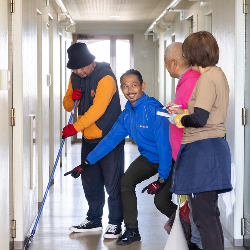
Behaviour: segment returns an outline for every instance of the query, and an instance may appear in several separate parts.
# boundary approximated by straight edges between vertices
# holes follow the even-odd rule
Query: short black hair
[[[120,78],[120,83],[122,83],[122,80],[124,76],[132,75],[136,75],[137,76],[139,81],[140,81],[140,84],[144,83],[143,82],[142,76],[140,72],[139,71],[134,69],[129,69],[131,70],[127,70],[125,73],[124,72]]]
[[[219,59],[219,48],[216,40],[213,35],[209,32],[205,31],[201,31],[192,34],[186,38],[182,46],[183,54],[189,63],[190,65],[195,66],[195,65],[200,66],[204,68],[210,66],[214,66],[218,63]]]

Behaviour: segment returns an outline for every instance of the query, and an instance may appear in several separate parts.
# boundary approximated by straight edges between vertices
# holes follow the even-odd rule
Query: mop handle
[[[40,218],[41,213],[43,209],[44,204],[49,190],[57,165],[59,158],[61,154],[62,149],[64,145],[65,139],[62,139],[62,142],[56,159],[51,175],[46,189],[45,193],[43,197],[42,203],[37,216],[33,229],[31,233],[31,239],[33,238],[35,233],[38,222]],[[71,123],[73,116],[78,100],[76,100],[68,122],[68,125],[71,124]],[[31,241],[30,239],[29,246]]]

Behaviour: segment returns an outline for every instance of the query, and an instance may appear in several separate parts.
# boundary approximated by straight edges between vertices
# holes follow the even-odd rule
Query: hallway
[[[135,242],[128,246],[120,246],[116,245],[116,240],[103,240],[101,232],[89,233],[71,233],[68,228],[73,225],[77,225],[83,221],[88,208],[86,200],[83,193],[80,179],[74,179],[69,176],[64,178],[63,174],[79,164],[81,147],[81,144],[73,144],[62,167],[55,178],[55,184],[51,187],[33,240],[29,249],[32,250],[83,250],[114,250],[119,249],[128,250],[163,250],[167,240],[167,232],[162,228],[167,218],[159,212],[155,207],[153,203],[153,196],[141,193],[142,188],[157,178],[153,177],[137,186],[138,203],[139,223],[140,234],[142,238],[142,242]],[[136,144],[126,143],[125,148],[125,169],[139,154]],[[108,213],[107,206],[105,204],[103,220],[103,228],[105,231],[108,221]],[[243,250],[243,247],[235,247],[234,249],[227,239],[225,239],[225,249],[231,249]]]

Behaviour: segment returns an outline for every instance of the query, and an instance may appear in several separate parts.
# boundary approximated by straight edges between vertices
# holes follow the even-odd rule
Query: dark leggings
[[[217,205],[218,195],[217,191],[210,191],[206,192],[198,193],[194,195],[189,195],[192,207],[193,220],[197,227],[200,233],[203,250],[224,250],[224,239],[223,232],[219,216],[221,216]]]
[[[134,161],[131,164],[123,176],[121,180],[121,195],[123,211],[124,220],[126,227],[131,228],[138,228],[137,211],[137,199],[135,191],[135,188],[137,184],[155,175],[158,171],[159,165],[150,163],[147,158],[141,155]],[[159,211],[169,217],[176,211],[177,207],[171,200],[172,198],[172,194],[169,190],[171,185],[172,172],[170,172],[167,182],[163,189],[158,192],[155,196],[154,201],[155,205]]]

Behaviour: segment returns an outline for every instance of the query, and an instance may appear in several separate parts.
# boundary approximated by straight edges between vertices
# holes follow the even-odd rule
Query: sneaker
[[[128,245],[132,243],[133,242],[142,240],[141,239],[141,237],[139,233],[138,228],[126,228],[126,230],[123,235],[119,238],[118,239],[116,243],[118,245]]]
[[[117,238],[122,235],[122,230],[120,225],[109,224],[104,235],[102,236],[106,239],[113,239]]]
[[[97,224],[93,223],[94,222],[87,220],[89,219],[85,219],[81,224],[77,226],[73,226],[68,229],[74,232],[83,232],[98,231],[102,230],[102,225],[101,223]]]
[[[191,242],[188,244],[188,246],[189,250],[201,250],[195,243]]]

